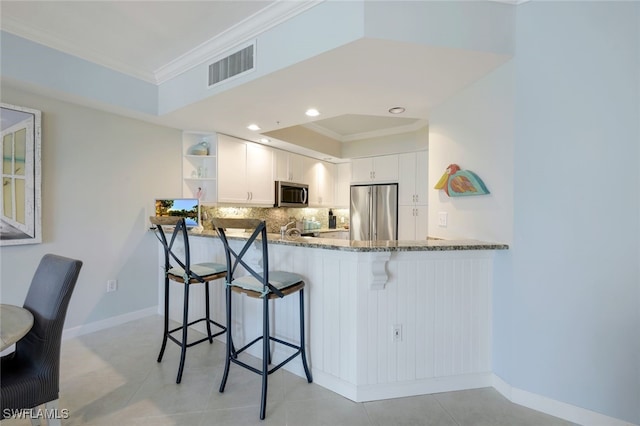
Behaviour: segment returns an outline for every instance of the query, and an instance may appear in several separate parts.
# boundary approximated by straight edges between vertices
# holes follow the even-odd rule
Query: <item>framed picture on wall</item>
[[[0,245],[12,245],[42,243],[41,214],[41,111],[23,107],[1,103],[0,108],[1,129],[0,148],[2,155],[1,169],[2,179],[2,193],[0,199]]]

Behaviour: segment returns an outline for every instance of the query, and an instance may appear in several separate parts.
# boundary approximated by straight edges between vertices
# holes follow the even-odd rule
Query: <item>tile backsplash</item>
[[[284,225],[293,220],[300,221],[304,219],[320,221],[321,228],[328,228],[328,208],[269,208],[247,207],[225,207],[201,206],[201,224],[206,229],[212,230],[211,219],[215,217],[236,218],[253,218],[266,220],[268,232],[273,233],[280,233],[280,226]],[[332,209],[333,213],[337,218],[337,229],[341,228],[349,223],[349,209]]]

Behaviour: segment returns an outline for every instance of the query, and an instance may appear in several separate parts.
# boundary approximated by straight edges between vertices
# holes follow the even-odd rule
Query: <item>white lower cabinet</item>
[[[400,205],[398,211],[398,240],[426,240],[428,231],[427,224],[428,217],[427,206],[411,205]]]
[[[257,205],[268,205],[273,206],[274,200],[273,155],[271,148],[224,135],[218,135],[218,202]]]

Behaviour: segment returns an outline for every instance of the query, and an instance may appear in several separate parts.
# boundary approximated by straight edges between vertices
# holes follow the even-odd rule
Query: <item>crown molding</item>
[[[408,133],[417,131],[427,125],[427,120],[421,119],[409,125],[393,127],[389,128],[349,135],[343,138],[343,142],[348,142],[366,139],[370,139],[375,138],[393,135],[404,133]]]
[[[331,130],[312,122],[303,124],[301,126],[343,143],[360,140],[388,136],[397,134],[414,132],[419,130],[428,124],[427,120],[421,119],[411,124],[403,126],[398,126],[382,129],[343,136]]]
[[[277,0],[266,8],[254,14],[216,36],[189,51],[155,71],[155,83],[161,84],[196,66],[208,61],[215,61],[231,49],[256,37],[262,33],[321,3],[326,0],[314,0],[292,1]]]
[[[344,143],[344,136],[325,127],[317,124],[314,122],[310,122],[301,124],[301,126],[330,138]]]
[[[298,1],[276,0],[275,2],[213,38],[203,43],[156,70],[152,72],[144,71],[91,50],[78,48],[75,44],[62,39],[49,32],[30,27],[27,23],[9,16],[2,16],[2,30],[39,44],[131,76],[156,85],[160,84],[204,62],[219,57],[232,48],[251,39],[285,21],[321,3],[326,0],[302,0]]]

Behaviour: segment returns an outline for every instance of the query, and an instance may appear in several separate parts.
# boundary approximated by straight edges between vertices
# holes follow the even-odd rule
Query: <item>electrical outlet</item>
[[[402,341],[402,326],[401,324],[397,324],[392,326],[392,338],[393,342],[398,342]]]
[[[116,291],[118,287],[117,284],[117,280],[108,280],[107,282],[107,286],[106,291],[108,292],[112,292]]]
[[[439,212],[438,215],[438,223],[439,227],[441,227],[446,228],[448,225],[448,213],[446,212]]]

